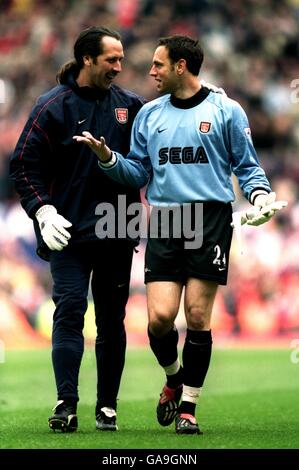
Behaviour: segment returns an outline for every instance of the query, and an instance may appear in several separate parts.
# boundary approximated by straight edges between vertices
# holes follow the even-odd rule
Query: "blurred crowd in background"
[[[271,335],[295,334],[299,329],[299,211],[298,197],[299,177],[299,18],[299,0],[174,0],[32,0],[1,0],[0,24],[0,136],[0,338],[4,331],[14,331],[15,342],[20,345],[17,324],[30,333],[30,326],[49,338],[49,325],[53,307],[51,303],[51,283],[48,265],[35,256],[35,241],[32,224],[21,207],[8,176],[8,162],[22,128],[37,97],[55,84],[55,76],[61,65],[72,57],[74,41],[81,30],[92,25],[106,25],[121,32],[125,53],[123,70],[116,83],[134,91],[150,100],[156,97],[155,85],[148,73],[156,41],[159,37],[177,33],[198,37],[206,54],[200,78],[224,88],[227,94],[243,106],[249,118],[254,143],[262,165],[279,199],[286,199],[289,203],[287,208],[264,226],[243,228],[244,255],[240,254],[239,247],[234,239],[231,256],[228,287],[220,288],[215,308],[213,330],[227,337],[235,335],[267,337]],[[146,306],[144,298],[143,271],[143,241],[134,261],[131,294],[127,316],[129,334],[146,338]],[[236,184],[237,199],[233,208],[238,211],[248,206]]]

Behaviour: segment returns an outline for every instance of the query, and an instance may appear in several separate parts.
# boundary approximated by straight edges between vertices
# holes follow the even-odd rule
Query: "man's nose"
[[[150,70],[149,73],[150,76],[156,76],[157,74],[155,66],[153,65]]]
[[[121,62],[119,61],[117,61],[114,65],[113,69],[115,70],[113,71],[120,72],[121,72],[122,68]]]

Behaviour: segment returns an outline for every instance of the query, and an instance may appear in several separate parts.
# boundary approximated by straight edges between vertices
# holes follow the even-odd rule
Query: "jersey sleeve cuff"
[[[110,168],[115,165],[117,161],[117,157],[115,153],[113,152],[111,152],[111,157],[108,161],[104,162],[100,161],[99,159],[98,164],[98,165],[103,168]]]

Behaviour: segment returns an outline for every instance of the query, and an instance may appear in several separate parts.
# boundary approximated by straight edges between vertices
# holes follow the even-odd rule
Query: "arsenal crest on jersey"
[[[115,108],[115,113],[117,121],[122,124],[126,123],[128,120],[128,109],[126,108]]]
[[[211,127],[211,123],[209,122],[201,121],[200,124],[199,128],[200,132],[204,133],[208,133],[209,132]]]

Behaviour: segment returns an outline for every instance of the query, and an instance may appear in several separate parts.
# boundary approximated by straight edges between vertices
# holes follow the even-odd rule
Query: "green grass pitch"
[[[210,368],[197,410],[197,416],[203,435],[179,436],[175,434],[173,425],[164,428],[159,426],[155,417],[156,403],[164,380],[163,373],[149,349],[128,350],[125,369],[119,395],[118,412],[118,433],[96,432],[94,414],[96,381],[94,353],[92,349],[86,349],[81,369],[79,386],[80,400],[78,407],[79,428],[76,433],[70,434],[55,433],[48,428],[47,419],[56,400],[50,350],[26,351],[6,351],[5,363],[0,363],[0,449],[216,449],[299,449],[299,364],[291,363],[290,350],[214,349]]]

